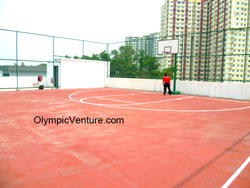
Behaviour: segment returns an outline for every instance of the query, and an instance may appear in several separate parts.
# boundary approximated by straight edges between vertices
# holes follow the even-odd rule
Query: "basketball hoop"
[[[164,51],[163,50],[162,54],[165,55],[172,54],[170,52]]]
[[[161,55],[176,54],[178,54],[179,48],[179,41],[177,39],[174,39],[170,40],[163,40],[158,41],[158,54]]]

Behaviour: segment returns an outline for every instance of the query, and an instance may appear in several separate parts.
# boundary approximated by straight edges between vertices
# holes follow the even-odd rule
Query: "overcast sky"
[[[140,36],[155,32],[160,32],[160,27],[161,7],[165,0],[0,0],[0,28],[38,33],[84,39],[102,42],[109,42],[124,41],[126,36]]]

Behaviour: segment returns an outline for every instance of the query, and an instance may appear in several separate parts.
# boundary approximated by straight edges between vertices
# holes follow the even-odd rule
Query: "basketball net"
[[[172,54],[169,52],[163,51],[162,53],[165,55]]]

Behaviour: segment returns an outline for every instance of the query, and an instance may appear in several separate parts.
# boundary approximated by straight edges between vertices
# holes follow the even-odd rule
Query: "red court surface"
[[[85,188],[166,188],[170,187],[207,188],[221,187],[231,180],[231,184],[223,187],[250,188],[250,165],[249,161],[250,151],[250,102],[225,99],[183,95],[164,96],[160,93],[107,88],[96,88],[94,89],[62,90],[26,91],[0,92],[0,102],[1,106],[0,119],[0,188],[74,188],[78,187]],[[101,118],[104,122],[109,118],[116,118],[116,124],[93,124],[82,121],[87,118]],[[235,178],[231,178],[235,172],[239,172]],[[74,118],[81,118],[78,122]],[[75,123],[68,122],[73,119]],[[244,168],[239,168],[244,164]]]

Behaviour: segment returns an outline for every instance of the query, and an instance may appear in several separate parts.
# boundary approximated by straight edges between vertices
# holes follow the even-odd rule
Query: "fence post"
[[[182,71],[183,67],[184,53],[184,34],[182,31],[182,48],[181,61],[180,75],[180,80],[184,80],[181,78],[183,78]]]
[[[53,69],[52,67],[53,73],[53,84],[52,89],[54,89],[55,81],[54,74],[55,76],[54,70],[55,72],[54,67],[54,62],[55,56],[54,49],[55,43],[54,45],[55,42],[54,41],[55,37],[53,35],[52,39],[53,37]]]
[[[82,40],[82,58],[84,55],[84,40]]]
[[[247,62],[249,58],[248,52],[249,46],[248,48],[249,43],[248,39],[249,41],[249,31],[247,27],[246,31],[246,35],[245,46],[245,54],[243,72],[243,83],[247,82],[246,81],[247,67],[248,62]],[[249,20],[248,21],[249,23]]]
[[[17,83],[17,85],[16,88],[17,86],[16,90],[20,89],[19,88],[18,83],[18,31],[16,31],[16,75],[17,81],[16,79]]]
[[[107,64],[106,63],[107,66],[107,77],[110,77],[110,63],[108,58],[106,62]],[[109,43],[107,43],[106,46],[106,52],[108,55],[109,58]]]
[[[175,93],[176,91],[176,81],[177,67],[177,54],[175,54],[175,60],[174,73],[174,89],[173,87]]]

